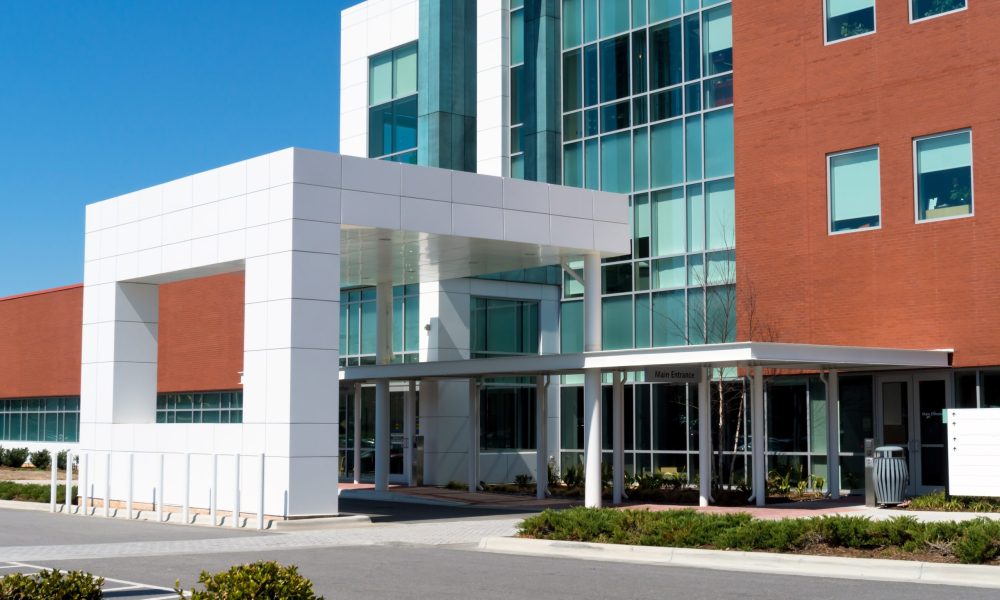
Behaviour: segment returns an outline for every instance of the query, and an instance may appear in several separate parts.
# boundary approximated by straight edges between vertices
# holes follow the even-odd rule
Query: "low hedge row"
[[[7,481],[0,481],[0,500],[13,500],[35,502],[50,502],[50,484],[26,484]],[[57,485],[57,503],[65,503],[65,485]],[[78,490],[77,486],[73,486],[72,491],[72,497],[75,498]]]
[[[952,512],[1000,512],[1000,503],[996,498],[952,496],[946,499],[944,491],[937,491],[929,494],[913,498],[906,508],[910,510],[918,510]]]
[[[864,517],[830,516],[799,519],[767,520],[756,519],[745,513],[711,514],[687,510],[655,512],[609,509],[578,508],[559,511],[548,510],[522,521],[519,532],[521,536],[541,539],[656,546],[794,552],[817,546],[875,551],[892,550],[904,557],[908,554],[935,554],[953,558],[962,563],[977,564],[992,562],[1000,553],[1000,522],[984,519],[960,522],[924,523],[910,517],[900,517],[884,521],[874,521]]]

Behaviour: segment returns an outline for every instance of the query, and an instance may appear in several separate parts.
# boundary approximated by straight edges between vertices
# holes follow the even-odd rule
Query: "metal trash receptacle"
[[[908,466],[905,456],[904,448],[897,446],[882,446],[875,449],[875,455],[873,468],[876,502],[880,505],[897,505],[903,502],[909,480]]]

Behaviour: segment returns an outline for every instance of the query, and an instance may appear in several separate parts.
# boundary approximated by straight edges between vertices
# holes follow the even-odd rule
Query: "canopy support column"
[[[699,506],[708,506],[711,501],[712,463],[711,412],[710,393],[710,368],[702,366],[698,390],[699,454],[699,477],[700,483]]]
[[[362,425],[361,412],[362,408],[362,384],[359,382],[354,384],[353,403],[353,480],[355,484],[361,483],[361,447]]]
[[[758,366],[754,368],[751,389],[751,410],[752,436],[751,440],[752,448],[752,468],[753,478],[752,487],[757,506],[765,506],[767,492],[766,487],[766,475],[767,471],[766,456],[766,437],[764,423],[764,398],[762,368]]]
[[[404,472],[406,476],[406,481],[408,486],[414,486],[413,465],[413,450],[415,442],[416,430],[416,406],[417,400],[416,381],[411,379],[408,383],[408,389],[405,395],[404,406]]]
[[[584,425],[585,507],[598,507],[602,506],[601,465],[601,435],[602,431],[601,412],[601,369],[591,368],[584,371]],[[601,272],[600,255],[596,253],[589,253],[584,256],[584,317],[585,352],[601,351],[602,346],[601,299]]]
[[[375,453],[375,491],[388,491],[390,460],[390,406],[389,379],[377,379],[376,384]],[[390,282],[379,282],[376,287],[376,364],[385,365],[391,363],[392,301],[392,286]]]
[[[468,430],[469,434],[468,445],[468,492],[477,492],[479,480],[479,466],[480,420],[479,410],[480,404],[478,380],[469,378],[469,419]]]
[[[839,457],[840,443],[839,410],[839,375],[838,371],[831,369],[828,374],[827,387],[827,424],[828,428],[827,441],[827,462],[828,468],[827,479],[828,489],[832,499],[839,499],[841,490]]]
[[[625,374],[621,372],[612,372],[613,388],[613,415],[612,419],[613,435],[612,443],[613,457],[613,484],[612,503],[616,505],[622,503],[624,495],[624,386]]]
[[[548,410],[548,389],[547,376],[537,374],[536,379],[536,497],[540,500],[545,499],[548,494],[548,439],[547,432]]]

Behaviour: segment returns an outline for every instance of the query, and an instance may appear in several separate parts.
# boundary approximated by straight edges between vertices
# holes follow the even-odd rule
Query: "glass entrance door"
[[[942,421],[942,416],[950,396],[950,379],[940,375],[915,375],[914,416],[913,414],[914,428],[919,434],[915,444],[915,451],[911,464],[916,462],[914,485],[918,493],[926,493],[934,489],[944,488],[946,473],[945,465],[946,457],[946,428]]]
[[[945,428],[942,422],[942,413],[950,402],[951,392],[950,378],[942,374],[917,374],[913,375],[886,375],[878,378],[877,418],[876,443],[880,446],[902,446],[908,459],[910,477],[909,494],[922,494],[944,486],[945,470]]]

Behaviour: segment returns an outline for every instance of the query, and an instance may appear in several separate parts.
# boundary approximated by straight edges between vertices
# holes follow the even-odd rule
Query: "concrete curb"
[[[944,564],[897,560],[856,558],[677,548],[670,548],[496,537],[487,537],[480,541],[479,550],[498,553],[648,564],[742,572],[911,583],[917,583],[1000,589],[1000,566]]]
[[[271,528],[279,532],[321,530],[368,526],[373,523],[368,515],[340,515],[342,516],[283,520],[276,520],[271,522]]]

